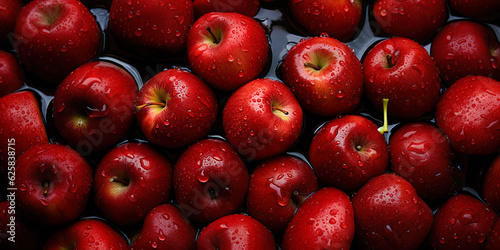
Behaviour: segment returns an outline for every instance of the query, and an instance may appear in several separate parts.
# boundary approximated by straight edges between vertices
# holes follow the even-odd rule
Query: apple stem
[[[48,192],[49,184],[48,182],[44,182],[43,185],[43,195],[46,196],[47,196]]]
[[[393,63],[392,56],[389,54],[386,55],[386,56],[388,68],[390,68],[394,67],[395,64]]]
[[[309,67],[314,69],[317,70],[321,70],[321,67],[315,64],[308,62],[307,61],[304,65],[305,67]]]
[[[360,145],[356,145],[355,147],[357,151],[361,151],[362,150],[362,146]]]
[[[127,186],[129,183],[129,181],[122,179],[116,176],[113,176],[110,180],[110,182],[118,182],[125,186]]]
[[[378,130],[382,135],[387,132],[388,132],[388,116],[387,112],[389,99],[388,98],[384,98],[383,101],[383,111],[384,121],[383,126],[378,129]]]
[[[286,115],[290,114],[289,113],[289,112],[280,108],[276,107],[272,107],[272,110],[275,111],[276,111],[276,110],[281,112]]]
[[[213,33],[210,27],[205,28],[207,29],[207,30],[210,34],[214,40],[215,45],[216,44],[219,44],[220,43],[220,39],[217,38]]]
[[[149,102],[147,103],[142,105],[136,106],[137,111],[138,110],[141,110],[142,108],[150,106],[155,105],[161,106],[163,109],[166,105],[166,103],[158,102]]]

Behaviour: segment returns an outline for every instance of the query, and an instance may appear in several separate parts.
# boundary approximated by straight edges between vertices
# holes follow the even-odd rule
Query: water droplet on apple
[[[205,174],[205,170],[201,170],[201,171],[197,178],[201,183],[205,183],[209,180],[209,176]]]

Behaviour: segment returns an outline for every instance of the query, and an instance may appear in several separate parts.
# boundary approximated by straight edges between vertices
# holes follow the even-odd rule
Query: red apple
[[[16,199],[23,216],[43,225],[59,225],[76,219],[85,209],[92,185],[92,170],[86,160],[74,150],[66,146],[54,144],[45,144],[30,149],[20,156],[16,166],[16,186],[18,190],[16,193]]]
[[[464,20],[448,23],[436,34],[432,42],[430,51],[432,56],[436,62],[441,77],[449,86],[462,77],[473,75],[479,75],[489,77],[500,81],[500,44],[494,32],[487,27],[481,24]]]
[[[1,0],[0,3],[0,44],[6,43],[10,39],[8,39],[15,27],[17,18],[20,12],[23,7],[23,2],[20,0]]]
[[[68,143],[83,155],[88,155],[94,152],[106,150],[128,134],[134,120],[134,103],[138,90],[135,80],[127,71],[111,63],[103,61],[94,61],[80,66],[67,77],[59,86],[54,97],[53,114],[55,127]]]
[[[349,249],[353,240],[355,231],[354,213],[353,208],[348,195],[336,188],[326,187],[312,194],[299,209],[289,224],[283,237],[282,250],[299,249]]]
[[[498,156],[491,164],[488,169],[483,179],[482,192],[483,190],[483,197],[486,203],[496,212],[500,212],[500,156]]]
[[[378,130],[377,126],[371,121],[366,118],[359,116],[352,115],[332,120],[323,126],[313,137],[309,150],[309,160],[322,186],[332,186],[337,187],[347,192],[352,192],[358,189],[365,184],[368,180],[385,172],[388,166],[389,156],[387,144],[384,137]]]
[[[214,93],[203,81],[193,74],[184,70],[171,69],[162,72],[156,75],[147,82],[141,89],[138,96],[136,106],[138,111],[137,118],[142,131],[150,141],[161,146],[169,148],[173,148],[186,146],[205,136],[210,130],[214,124],[217,117],[218,109],[218,104]]]
[[[462,194],[458,194],[446,201],[438,210],[435,215],[431,230],[428,235],[427,242],[428,246],[434,249],[466,249],[470,250],[479,249],[484,249],[487,239],[494,224],[498,217],[489,207],[474,197]]]
[[[44,250],[57,249],[96,249],[119,250],[123,250],[127,249],[127,243],[121,234],[104,222],[98,219],[83,219],[69,225],[55,233],[48,239],[43,248]]]
[[[325,33],[331,37],[343,41],[349,40],[360,30],[361,18],[363,10],[363,0],[340,0],[336,1],[326,0],[288,0],[287,3],[292,15],[293,19],[311,34],[316,36]]]
[[[79,66],[87,62],[95,57],[100,49],[100,44],[101,32],[93,16],[89,11],[80,1],[74,0],[35,0],[30,2],[23,8],[18,17],[14,33],[15,37],[14,47],[18,53],[21,62],[31,71],[44,80],[57,85],[71,72]]]
[[[237,13],[209,13],[204,15],[197,20],[189,31],[187,49],[189,63],[194,73],[201,76],[208,84],[215,88],[225,91],[233,91],[248,82],[258,77],[265,67],[268,59],[268,50],[269,44],[263,27],[256,21],[250,17]]]
[[[138,249],[160,249],[183,250],[196,249],[196,239],[197,231],[196,229],[181,212],[178,208],[170,204],[162,204],[152,209],[148,214],[145,219],[140,235],[132,239],[132,243],[131,250]]]
[[[0,97],[4,96],[15,91],[23,87],[24,83],[24,75],[22,70],[15,56],[7,52],[0,50]],[[0,7],[0,13],[1,11],[1,5]]]
[[[41,244],[41,240],[39,236],[40,232],[39,232],[34,228],[30,225],[27,224],[16,215],[16,199],[15,194],[10,193],[7,197],[7,200],[0,203],[0,249],[38,249]]]
[[[486,243],[485,249],[500,249],[500,220],[497,219],[492,228]]]
[[[431,210],[424,201],[422,201],[411,184],[403,178],[393,174],[386,174],[373,178],[358,191],[352,200],[356,224],[356,235],[355,242],[360,245],[363,249],[418,249],[425,239],[431,227],[433,220],[433,215]]]
[[[286,85],[288,85],[297,98],[304,109],[316,114],[324,116],[332,116],[349,113],[355,109],[358,105],[362,96],[363,86],[363,80],[361,64],[356,56],[348,46],[341,42],[335,39],[326,37],[316,37],[303,40],[291,48],[282,63],[283,80]]]
[[[263,249],[270,250],[277,249],[272,234],[266,227],[256,220],[248,216],[241,214],[233,214],[218,219],[210,224],[202,230],[197,239],[197,250],[222,249],[239,249],[258,250]]]
[[[280,156],[265,161],[257,166],[250,178],[249,188],[246,203],[246,209],[249,215],[263,224],[271,231],[277,233],[282,233],[294,215],[297,208],[302,205],[306,198],[312,193],[318,189],[318,182],[314,173],[308,163],[301,159],[290,155]]]
[[[300,105],[290,90],[286,85],[279,81],[266,78],[252,81],[235,91],[228,100],[224,108],[222,117],[223,129],[228,140],[239,153],[244,157],[251,160],[263,159],[283,153],[293,145],[297,140],[301,132],[303,121],[303,114]]]
[[[377,109],[382,110],[382,100],[385,98],[389,99],[388,114],[398,118],[416,118],[432,111],[439,99],[440,89],[440,80],[435,63],[426,50],[419,44],[409,39],[397,37],[384,40],[371,49],[363,60],[364,74],[364,86],[365,92],[371,102]]]
[[[116,224],[121,225],[133,225],[141,222],[149,211],[158,205],[169,202],[172,183],[172,166],[167,158],[144,143],[126,143],[115,148],[108,152],[100,162],[95,172],[94,179],[94,197],[97,207],[104,217]]]
[[[260,8],[259,5],[259,0],[194,0],[193,4],[195,15],[195,17],[200,17],[205,14],[212,12],[235,12],[251,17],[255,16],[258,12]]]
[[[449,0],[449,3],[452,9],[460,15],[471,18],[483,20],[494,20],[499,18],[500,8],[500,1],[494,0],[476,0],[472,1],[462,0]]]
[[[408,38],[417,41],[421,42],[432,37],[448,18],[448,9],[445,0],[429,0],[409,1],[387,0],[376,0],[373,6],[373,16],[380,29],[391,36],[396,36]]]
[[[173,53],[177,54],[185,50],[187,42],[187,35],[190,27],[194,22],[194,12],[191,0],[163,0],[141,1],[119,0],[113,0],[110,8],[109,21],[110,29],[120,42],[132,45],[130,49],[138,49],[138,46],[151,48],[172,54]]]
[[[28,91],[21,91],[4,96],[0,98],[0,142],[2,142],[0,149],[0,170],[4,180],[7,175],[6,171],[16,165],[16,159],[27,150],[36,146],[48,143],[48,139],[45,126],[43,120],[38,101],[34,94]]]
[[[437,200],[445,197],[457,189],[456,176],[455,169],[452,161],[454,157],[450,144],[445,136],[439,129],[432,125],[425,123],[416,122],[403,125],[392,133],[389,144],[392,170],[397,174],[411,183],[419,196],[425,199],[432,199]]]
[[[230,144],[222,140],[216,139],[205,139],[193,144],[180,155],[175,165],[173,175],[175,198],[180,209],[193,221],[203,223],[209,223],[220,217],[236,212],[243,205],[248,188],[249,177],[246,165]]]
[[[499,120],[500,106],[500,82],[483,76],[470,76],[461,79],[456,82],[449,88],[445,92],[437,105],[436,116],[436,124],[448,137],[453,148],[458,151],[468,154],[489,154],[500,150],[500,124]]]

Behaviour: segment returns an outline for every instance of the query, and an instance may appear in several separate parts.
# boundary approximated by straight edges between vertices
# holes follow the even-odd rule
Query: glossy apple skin
[[[117,39],[131,45],[131,49],[137,49],[139,46],[151,48],[172,54],[178,54],[186,49],[188,29],[194,22],[194,12],[191,0],[153,0],[144,2],[140,1],[117,0],[113,0],[110,8],[109,21],[110,28]]]
[[[392,171],[405,179],[411,183],[420,197],[427,199],[437,200],[445,197],[457,189],[456,176],[455,169],[452,160],[454,157],[451,146],[446,137],[437,127],[426,123],[414,122],[402,126],[392,133],[389,144],[390,149],[391,163]]]
[[[190,220],[201,223],[209,223],[220,217],[236,212],[244,203],[248,188],[249,176],[245,163],[228,142],[218,139],[205,139],[193,144],[182,153],[175,164],[173,176],[175,199],[181,210],[187,215]]]
[[[488,168],[486,173],[483,179],[483,197],[486,203],[496,212],[500,212],[500,156],[494,160]]]
[[[186,71],[175,69],[169,69],[154,76],[142,87],[138,95],[136,105],[138,111],[136,115],[141,129],[149,141],[166,148],[177,148],[189,145],[205,136],[210,130],[214,124],[218,113],[218,105],[216,96],[210,87],[194,74]],[[164,103],[167,106],[157,105],[146,105],[152,102]]]
[[[365,184],[368,180],[385,172],[388,166],[389,160],[389,156],[387,144],[384,137],[380,133],[376,125],[365,117],[351,115],[332,120],[326,124],[314,135],[309,148],[309,160],[318,178],[319,182],[322,186],[331,186],[339,188],[347,192],[352,192],[358,189]]]
[[[39,236],[40,232],[39,232],[16,215],[15,200],[8,199],[0,203],[0,248],[5,249],[38,249],[42,243]],[[14,243],[8,238],[12,238],[16,241]],[[14,195],[9,197],[15,197]],[[30,240],[23,240],[28,239]]]
[[[15,39],[14,46],[19,56],[20,61],[31,71],[47,82],[57,85],[69,74],[79,66],[87,62],[96,57],[97,53],[100,49],[100,44],[101,32],[93,16],[89,11],[80,1],[74,0],[36,0],[30,2],[23,8],[18,17],[14,33]],[[51,24],[44,22],[44,18],[49,20],[54,11],[57,15],[56,20]],[[57,13],[54,6],[59,6]]]
[[[452,9],[460,15],[471,18],[475,19],[484,20],[493,20],[499,18],[498,14],[500,11],[500,2],[495,0],[477,0],[473,1],[455,0],[449,0],[449,3]]]
[[[284,235],[282,245],[282,250],[297,249],[349,249],[353,240],[355,231],[354,213],[353,208],[348,195],[339,189],[330,187],[327,187],[313,193],[301,206],[289,224]]]
[[[363,61],[364,77],[364,90],[370,101],[377,109],[382,110],[383,105],[381,101],[385,98],[389,98],[388,114],[395,117],[409,119],[416,118],[432,111],[439,99],[441,81],[438,75],[438,71],[435,63],[426,50],[419,44],[409,39],[405,38],[396,37],[384,40],[373,47],[368,53]]]
[[[483,76],[469,76],[461,79],[456,82],[449,88],[445,92],[437,105],[436,114],[436,124],[448,137],[453,148],[457,151],[468,154],[489,154],[497,151],[500,147],[500,124],[498,115],[500,111],[500,82]]]
[[[184,250],[196,249],[196,240],[197,230],[182,213],[178,208],[170,204],[162,204],[152,209],[146,217],[140,234],[132,243],[131,249],[161,249]]]
[[[494,224],[488,237],[485,249],[492,249],[492,250],[496,249],[500,249],[500,234],[499,236],[500,230],[500,220],[497,220]]]
[[[494,224],[498,217],[489,207],[477,199],[464,194],[458,194],[447,200],[438,210],[435,215],[433,224],[427,240],[427,245],[433,249],[483,249],[486,244],[486,241]]]
[[[201,76],[208,84],[217,89],[225,91],[233,91],[250,81],[258,77],[265,67],[268,57],[268,51],[269,45],[264,28],[255,20],[247,16],[237,13],[209,13],[199,18],[189,30],[187,49],[189,63],[194,73]],[[210,34],[207,28],[209,28],[212,32],[221,42],[217,43]]]
[[[20,156],[16,166],[16,186],[18,190],[16,194],[16,201],[18,202],[20,211],[24,217],[42,225],[59,225],[74,220],[83,212],[86,207],[92,185],[92,170],[86,160],[74,150],[66,146],[55,144],[45,144],[30,149]]]
[[[361,20],[363,4],[363,0],[342,0],[338,1],[322,0],[288,0],[287,3],[294,20],[304,28],[312,35],[317,36],[325,32],[329,36],[337,39],[341,41],[345,41],[350,39],[360,30],[359,26]]]
[[[96,170],[94,177],[94,199],[99,210],[104,217],[116,224],[121,225],[133,225],[141,222],[149,211],[158,205],[169,202],[170,193],[172,188],[172,167],[168,159],[145,143],[126,143],[115,148],[108,152],[100,162]],[[126,184],[119,182],[124,180]]]
[[[12,93],[0,98],[0,141],[4,142],[0,149],[0,168],[3,180],[7,175],[7,167],[16,165],[16,161],[9,160],[9,151],[15,154],[12,156],[16,159],[27,150],[36,146],[49,143],[39,104],[37,99],[33,93],[28,91],[23,91]],[[10,143],[11,149],[8,149]]]
[[[15,91],[23,87],[24,83],[24,75],[22,70],[15,56],[7,52],[0,50],[0,97],[4,96]]]
[[[449,85],[466,76],[473,75],[479,75],[489,77],[500,81],[500,44],[494,32],[485,26],[471,21],[462,20],[449,23],[442,28],[435,36],[431,45],[431,55],[434,59],[439,70],[440,77]]]
[[[127,243],[121,234],[103,221],[98,219],[83,219],[69,225],[52,235],[47,241],[43,247],[44,250],[57,249],[89,249],[96,250],[100,249],[119,250],[123,250],[127,249]]]
[[[287,155],[285,156],[278,156],[265,161],[257,166],[250,178],[250,182],[246,202],[246,210],[251,217],[258,220],[270,230],[275,233],[280,233],[284,232],[289,222],[293,217],[297,208],[302,205],[306,198],[312,193],[318,189],[318,182],[314,173],[308,163],[301,159],[294,156]]]
[[[376,0],[373,6],[373,16],[381,30],[391,36],[402,37],[408,38],[418,42],[422,42],[429,38],[441,27],[448,17],[448,8],[445,0],[431,0],[409,1],[385,0]]]
[[[222,249],[244,249],[253,250],[268,249],[270,250],[277,249],[272,234],[266,227],[256,220],[246,215],[240,214],[231,214],[216,220],[203,229],[199,235],[197,241],[197,250]]]
[[[242,14],[251,17],[255,16],[259,12],[260,8],[259,0],[240,0],[236,1],[232,0],[194,0],[193,5],[195,16],[199,18],[205,14],[212,12],[234,12]]]
[[[11,33],[15,27],[17,18],[23,6],[23,2],[20,0],[1,0],[0,3],[0,44],[3,44],[10,40]]]
[[[61,135],[69,144],[83,155],[87,155],[108,149],[115,144],[128,133],[134,121],[134,102],[137,96],[138,90],[135,80],[127,71],[109,62],[101,61],[94,61],[80,66],[67,77],[58,87],[54,97],[53,113],[55,126]]]
[[[356,223],[356,233],[355,242],[365,249],[417,249],[424,241],[431,227],[433,220],[433,215],[431,210],[423,200],[419,197],[411,184],[403,178],[393,174],[383,174],[372,179],[357,192],[352,201]]]
[[[297,98],[304,109],[318,115],[327,116],[335,116],[341,114],[346,114],[354,110],[358,105],[362,96],[363,86],[363,77],[361,65],[356,56],[348,46],[336,39],[327,37],[315,37],[303,40],[291,48],[283,61],[282,65],[283,81],[292,91]],[[309,63],[320,67],[318,69],[308,66]]]
[[[268,158],[283,153],[295,143],[301,133],[303,122],[303,113],[300,104],[286,85],[279,81],[267,78],[265,79],[256,79],[246,84],[233,93],[225,104],[222,117],[223,129],[228,140],[241,155],[249,160],[256,160]]]

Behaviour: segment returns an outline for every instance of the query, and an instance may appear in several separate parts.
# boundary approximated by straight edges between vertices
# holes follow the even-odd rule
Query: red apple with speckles
[[[150,210],[159,205],[169,201],[172,183],[172,167],[168,159],[145,143],[137,143],[131,142],[119,146],[109,151],[100,162],[94,174],[94,195],[95,203],[101,214],[110,221],[118,225],[133,225],[141,222]]]
[[[389,99],[388,114],[395,117],[400,118],[410,119],[419,117],[432,111],[439,99],[440,91],[440,80],[435,63],[426,50],[419,44],[409,39],[397,37],[384,40],[377,44],[371,49],[363,60],[364,78],[364,86],[365,92],[371,102],[377,109],[382,110],[383,105],[382,102],[385,98]]]
[[[258,12],[260,8],[259,0],[198,0],[194,0],[193,5],[195,17],[200,17],[207,13],[214,12],[234,12],[242,14],[251,17],[255,16]]]
[[[238,249],[259,250],[263,249],[270,250],[277,249],[272,234],[266,227],[256,220],[248,216],[241,214],[232,214],[216,220],[203,229],[199,235],[197,241],[197,250],[222,249]]]
[[[484,20],[494,20],[499,18],[500,8],[500,1],[494,0],[476,0],[472,1],[468,0],[449,0],[449,3],[452,9],[460,15],[471,18],[475,19]]]
[[[500,111],[500,82],[483,76],[469,76],[461,79],[456,82],[449,88],[445,92],[437,105],[436,114],[436,124],[448,137],[453,148],[460,152],[468,154],[490,154],[498,151],[500,147]]]
[[[23,7],[23,2],[20,0],[2,0],[0,3],[0,43],[6,43],[10,39],[11,33],[15,27],[17,18],[20,12]]]
[[[15,91],[23,87],[24,83],[24,75],[22,70],[15,56],[7,52],[0,50],[0,97],[4,96]]]
[[[339,188],[347,192],[352,192],[358,189],[373,177],[383,174],[386,170],[388,166],[389,156],[387,144],[384,137],[378,130],[377,126],[373,122],[366,118],[354,115],[350,115],[337,119],[332,120],[324,125],[313,137],[309,150],[309,160],[322,186],[331,186]]]
[[[189,72],[177,69],[171,69],[159,73],[149,80],[141,89],[138,95],[136,104],[137,112],[137,118],[142,131],[148,139],[150,141],[163,147],[172,148],[177,148],[189,145],[205,136],[210,130],[214,124],[217,117],[218,109],[218,105],[216,97],[211,88],[195,75]]]
[[[488,168],[486,173],[483,179],[483,197],[486,203],[496,212],[500,212],[500,156],[498,156],[491,164]]]
[[[315,37],[307,39],[301,41],[290,49],[283,61],[282,66],[283,81],[292,91],[297,98],[304,109],[318,115],[327,116],[333,116],[341,114],[346,114],[357,108],[362,96],[363,86],[363,78],[361,64],[356,56],[348,46],[341,42],[335,39],[327,37]]]
[[[307,162],[295,156],[288,155],[284,156],[279,156],[265,161],[257,166],[250,178],[250,182],[246,202],[246,209],[249,215],[263,224],[270,230],[275,233],[282,233],[294,215],[297,208],[300,207],[309,195],[318,189],[318,182],[316,176]]]
[[[358,191],[352,200],[356,224],[356,232],[355,243],[364,249],[418,249],[420,245],[424,242],[433,222],[433,215],[431,210],[427,204],[420,198],[411,184],[403,178],[393,174],[383,174],[383,175],[373,178]]]

